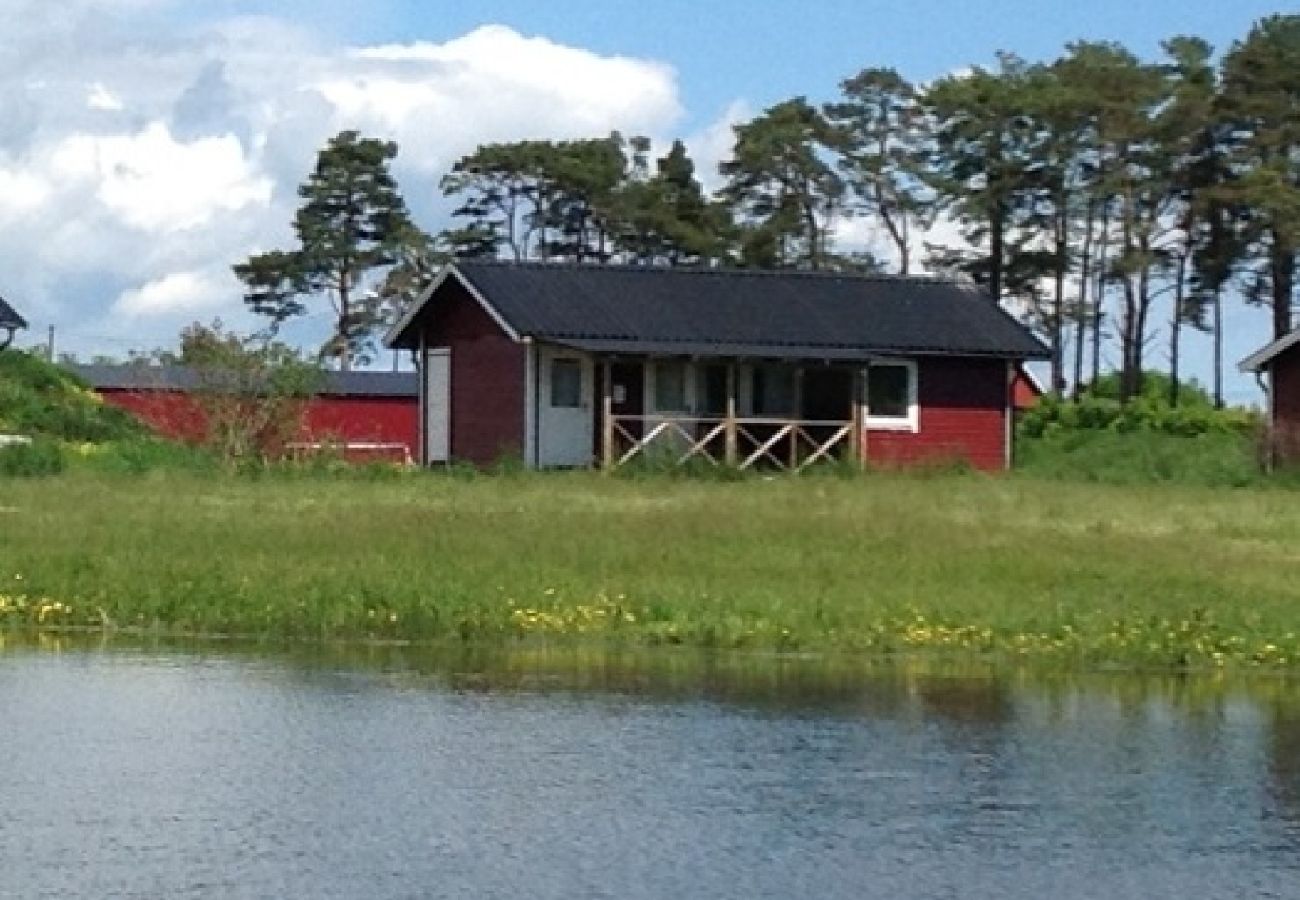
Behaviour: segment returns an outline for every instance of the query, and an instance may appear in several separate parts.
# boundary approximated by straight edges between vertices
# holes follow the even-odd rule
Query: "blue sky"
[[[441,0],[370,0],[357,4],[310,0],[264,3],[217,0],[207,10],[308,18],[342,41],[355,44],[423,39],[441,41],[493,22],[599,52],[667,61],[677,69],[688,114],[687,131],[736,97],[761,107],[796,94],[827,98],[841,79],[867,65],[890,65],[914,80],[927,80],[968,64],[991,63],[999,50],[1010,50],[1030,60],[1049,59],[1074,39],[1117,40],[1142,56],[1156,56],[1162,40],[1178,34],[1198,35],[1222,50],[1245,34],[1254,20],[1286,9],[1274,0],[1093,0],[1086,2],[1016,2],[1012,0],[883,2],[867,0],[658,0],[654,2],[542,2],[535,0],[466,3]]]
[[[888,65],[921,82],[1013,51],[1030,60],[1051,59],[1072,39],[1117,40],[1144,57],[1155,57],[1164,37],[1195,33],[1223,50],[1277,5],[1258,2],[1043,2],[913,3],[660,0],[654,3],[293,0],[271,3],[240,0],[0,0],[0,95],[8,99],[0,128],[0,291],[24,310],[39,335],[49,323],[60,328],[60,347],[86,354],[166,345],[186,322],[218,316],[233,326],[249,326],[229,264],[287,241],[297,185],[324,139],[345,126],[393,138],[403,146],[398,175],[421,224],[434,231],[446,222],[436,183],[451,161],[482,141],[603,134],[614,128],[663,140],[684,136],[705,173],[727,154],[733,121],[793,95],[831,100],[841,79],[867,66]],[[1268,317],[1232,305],[1227,358],[1234,362],[1265,340]],[[1207,377],[1208,341],[1191,338],[1191,369]],[[1258,397],[1252,382],[1233,375],[1229,397],[1245,403]],[[297,332],[303,341],[316,340],[327,316],[322,312]],[[1163,366],[1164,328],[1150,359]]]

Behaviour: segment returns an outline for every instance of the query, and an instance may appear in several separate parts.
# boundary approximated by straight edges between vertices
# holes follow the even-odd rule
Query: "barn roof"
[[[1241,361],[1238,365],[1240,372],[1258,372],[1267,368],[1276,357],[1292,347],[1300,343],[1300,328],[1297,329],[1275,340]]]
[[[874,354],[924,354],[1010,358],[1045,358],[1048,348],[976,287],[942,279],[791,271],[507,263],[464,261],[448,267],[387,335],[389,346],[410,348],[418,345],[417,319],[447,278],[458,277],[508,333],[599,352],[838,359],[861,359]]]
[[[24,318],[2,297],[0,297],[0,328],[8,330],[12,329],[14,330],[26,328],[28,324]]]
[[[167,366],[140,364],[74,364],[67,367],[96,389],[119,390],[163,390],[180,391],[195,390],[202,385],[201,376],[195,370],[182,366]],[[330,396],[416,396],[418,392],[418,374],[411,372],[396,372],[358,371],[342,372],[325,372],[318,394]]]

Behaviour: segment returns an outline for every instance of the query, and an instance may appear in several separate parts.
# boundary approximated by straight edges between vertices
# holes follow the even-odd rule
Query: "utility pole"
[[[55,327],[52,323],[48,328],[48,335],[46,351],[47,361],[53,364],[55,357]]]

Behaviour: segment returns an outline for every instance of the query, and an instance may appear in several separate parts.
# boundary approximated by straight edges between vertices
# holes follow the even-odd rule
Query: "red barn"
[[[307,403],[300,433],[289,449],[307,450],[327,445],[340,447],[350,461],[387,460],[409,462],[414,459],[418,442],[418,376],[414,373],[352,371],[326,373],[322,387]],[[128,411],[166,437],[193,442],[203,439],[206,429],[202,405],[195,393],[201,383],[196,373],[178,366],[124,365],[74,365],[71,370],[90,384],[106,402]]]
[[[986,470],[1006,469],[1010,462],[1015,383],[1022,360],[1046,358],[1048,351],[1030,332],[974,287],[945,280],[782,271],[528,264],[466,261],[446,267],[389,333],[388,346],[416,351],[421,367],[421,461],[427,464],[458,460],[484,464],[508,455],[530,467],[617,466],[639,459],[795,469],[833,458],[885,464],[960,460]]]
[[[1238,366],[1241,371],[1255,373],[1258,377],[1267,379],[1268,415],[1272,462],[1300,462],[1300,328],[1274,341],[1242,361]]]

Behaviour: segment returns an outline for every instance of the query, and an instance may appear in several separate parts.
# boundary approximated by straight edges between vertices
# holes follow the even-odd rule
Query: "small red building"
[[[1043,386],[1034,374],[1024,364],[1018,364],[1014,373],[1012,389],[1013,409],[1017,412],[1023,412],[1034,408],[1045,392]]]
[[[1268,418],[1270,434],[1271,462],[1300,462],[1300,328],[1274,341],[1242,361],[1238,368],[1243,372],[1254,372],[1265,388],[1268,404]]]
[[[306,403],[299,435],[287,449],[305,451],[325,446],[338,446],[350,461],[386,460],[412,462],[418,446],[418,376],[413,372],[326,372],[320,390]],[[207,430],[202,406],[195,392],[201,384],[197,375],[184,367],[144,365],[76,365],[69,368],[92,386],[105,402],[129,411],[165,437],[192,442],[202,440]]]
[[[458,460],[486,464],[508,455],[530,467],[615,466],[645,458],[672,463],[698,462],[793,469],[836,458],[885,464],[960,460],[989,471],[1010,465],[1015,386],[1021,361],[1049,354],[1043,344],[977,288],[944,280],[785,271],[528,264],[466,261],[447,266],[390,331],[387,345],[416,351],[421,367],[421,461],[427,464]]]

